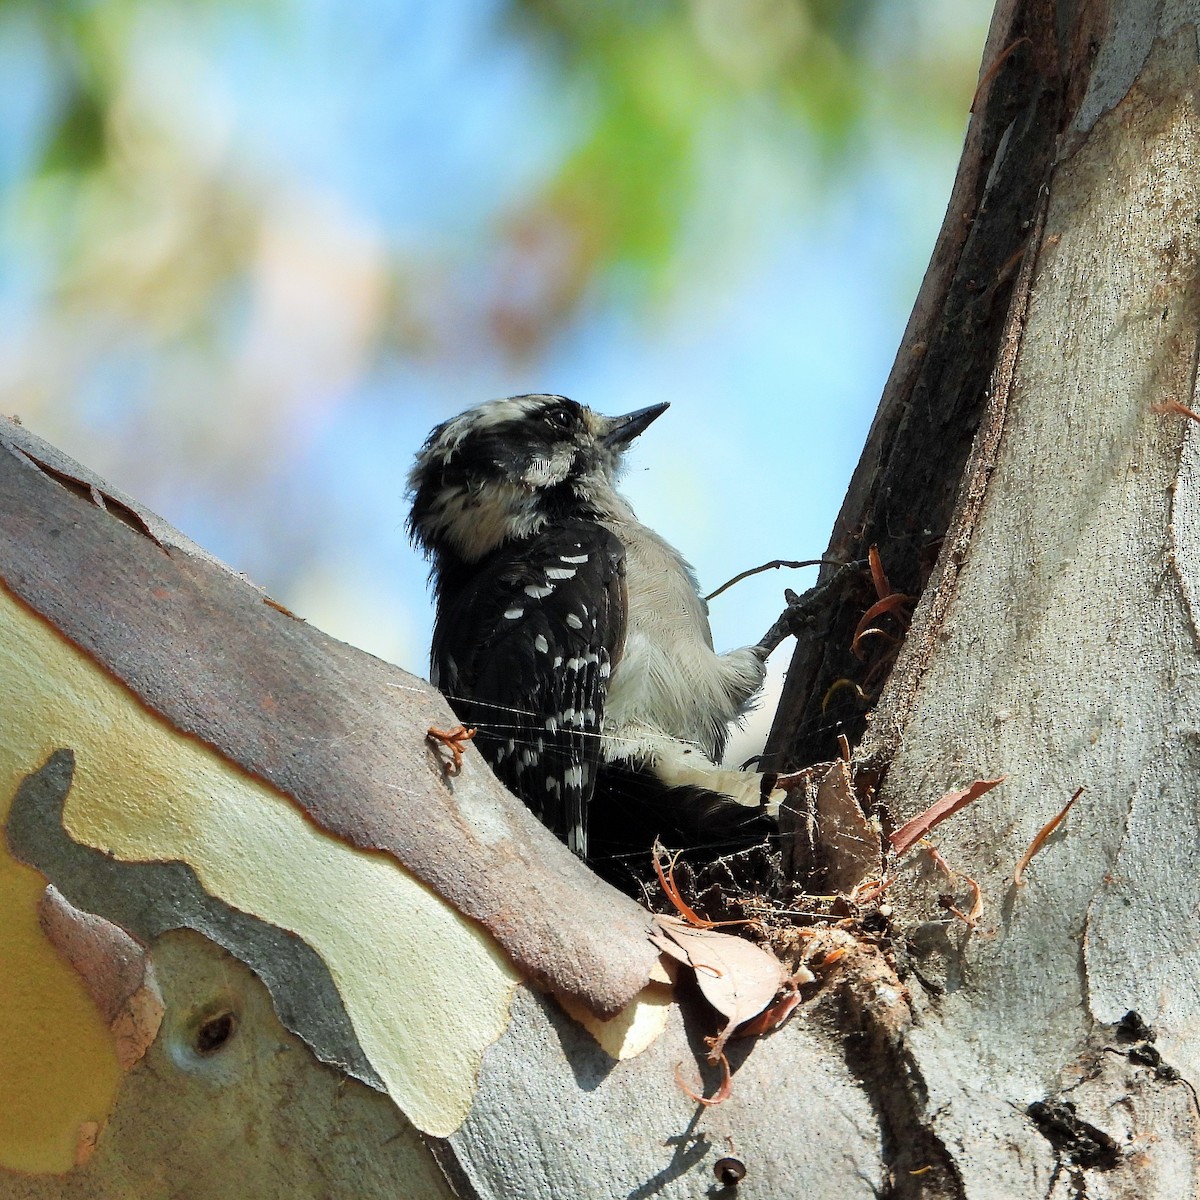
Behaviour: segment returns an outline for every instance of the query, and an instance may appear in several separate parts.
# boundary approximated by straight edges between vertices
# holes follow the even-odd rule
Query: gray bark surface
[[[1080,1116],[1109,1133],[1121,1152],[1110,1168],[1087,1171],[1087,1196],[1189,1196],[1196,1190],[1195,1099],[1188,1086],[1127,1061],[1112,1028],[1132,1008],[1155,1027],[1158,1051],[1187,1079],[1198,1078],[1197,904],[1197,636],[1188,598],[1198,561],[1187,539],[1199,429],[1152,406],[1172,397],[1191,405],[1195,381],[1200,217],[1195,30],[1187,25],[1156,41],[1134,84],[1055,173],[998,452],[969,549],[887,771],[884,801],[899,818],[913,814],[946,787],[1007,772],[1009,780],[938,831],[935,839],[947,861],[978,879],[990,904],[978,930],[914,923],[909,932],[916,1024],[908,1042],[927,1088],[931,1125],[956,1152],[965,1197],[1070,1195],[1084,1169],[1058,1154],[1019,1111],[1035,1100],[1072,1100]],[[1081,785],[1086,793],[1017,889],[1012,867],[1034,835]],[[898,886],[911,920],[926,911],[945,881],[913,868]]]

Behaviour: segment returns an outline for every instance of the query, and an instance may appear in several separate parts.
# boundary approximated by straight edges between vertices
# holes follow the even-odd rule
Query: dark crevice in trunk
[[[954,512],[960,482],[987,399],[988,383],[1004,331],[1012,286],[1029,241],[1042,190],[1051,171],[1064,118],[1063,84],[1058,71],[1058,34],[1053,7],[1037,2],[1017,5],[999,50],[1014,47],[982,91],[939,245],[825,556],[840,561],[862,560],[875,545],[892,588],[917,600],[923,590]],[[857,623],[876,596],[867,579],[831,599],[824,628],[798,642],[763,764],[773,769],[789,769],[836,757],[839,733],[856,744],[897,652],[896,642],[884,637],[863,645],[861,659],[850,651]],[[890,613],[877,623],[894,639],[903,638],[903,618]]]
[[[863,989],[863,994],[850,985],[840,989],[837,1019],[839,1040],[847,1067],[862,1086],[877,1117],[882,1133],[880,1151],[888,1181],[881,1200],[966,1200],[965,1188],[953,1156],[928,1124],[926,1090],[918,1065],[906,1049],[904,1031],[895,1027],[888,1014],[876,1013],[869,998],[874,988]]]

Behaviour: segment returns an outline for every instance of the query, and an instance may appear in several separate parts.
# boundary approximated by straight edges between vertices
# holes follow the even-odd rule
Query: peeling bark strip
[[[48,885],[37,909],[41,930],[79,976],[114,1036],[117,1058],[122,1070],[128,1071],[140,1061],[158,1033],[164,1010],[150,957],[141,945],[116,924],[72,906],[58,889]]]
[[[927,836],[938,824],[1004,781],[1005,777],[976,781],[967,788],[946,793],[939,800],[889,835],[893,851],[898,855],[902,854],[917,841]]]
[[[102,851],[75,843],[63,828],[63,808],[72,784],[75,757],[69,749],[58,749],[39,770],[24,779],[12,803],[4,833],[15,857],[60,882],[60,889],[74,905],[104,917],[148,944],[169,930],[187,928],[202,934],[250,967],[268,987],[280,1021],[311,1048],[316,1057],[379,1091],[386,1090],[383,1081],[365,1057],[326,964],[304,940],[226,904],[207,893],[185,863],[121,863]]]
[[[463,913],[484,925],[522,971],[541,986],[572,996],[600,1016],[618,1012],[646,984],[655,955],[646,938],[647,914],[603,884],[542,828],[473,755],[450,785],[425,740],[429,726],[455,723],[443,699],[423,683],[274,609],[253,586],[214,561],[185,549],[186,541],[154,516],[139,512],[139,524],[93,503],[90,485],[111,496],[103,483],[20,427],[0,419],[0,582],[167,721],[291,797],[324,829],[356,846],[389,854]],[[54,463],[54,475],[36,468],[37,460]]]
[[[1044,232],[1045,195],[1023,256],[994,370],[986,393],[987,409],[965,468],[953,519],[944,541],[931,580],[916,611],[902,652],[886,686],[859,753],[866,769],[883,769],[893,756],[908,720],[921,678],[935,649],[938,634],[954,594],[958,573],[968,551],[1000,447],[1009,397],[1012,390],[1037,257],[1037,250]]]

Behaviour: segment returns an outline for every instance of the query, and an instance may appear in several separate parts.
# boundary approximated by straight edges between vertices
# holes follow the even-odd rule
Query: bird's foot
[[[754,648],[765,660],[787,637],[797,635],[804,629],[812,626],[815,622],[818,611],[826,601],[830,593],[841,587],[849,577],[868,566],[865,560],[841,564],[829,577],[800,595],[791,589],[785,589],[786,608],[760,641]]]
[[[466,744],[476,736],[476,730],[459,725],[449,730],[443,730],[436,727],[429,727],[426,736],[428,740],[449,750],[452,757],[448,760],[443,759],[443,769],[447,775],[456,775],[460,773],[463,761],[463,752]]]

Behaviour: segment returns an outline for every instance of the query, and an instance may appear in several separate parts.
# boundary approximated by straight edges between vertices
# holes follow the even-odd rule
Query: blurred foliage
[[[528,338],[539,323],[568,313],[595,272],[614,261],[650,270],[669,260],[694,182],[700,138],[715,114],[752,96],[765,100],[782,114],[803,121],[826,154],[842,153],[862,112],[860,42],[872,0],[603,0],[512,0],[513,25],[538,40],[565,66],[567,79],[590,98],[591,123],[544,194],[526,214],[520,231],[527,240],[535,229],[553,229],[563,250],[557,261],[558,277],[542,292],[548,302],[523,331]],[[522,330],[511,314],[504,335],[519,342]]]
[[[22,18],[38,33],[50,92],[39,146],[35,147],[22,195],[21,228],[27,239],[41,244],[57,271],[49,290],[51,304],[68,315],[74,308],[98,315],[103,330],[105,313],[147,324],[153,336],[210,338],[219,315],[213,300],[246,265],[253,242],[254,210],[234,177],[204,169],[170,123],[132,96],[133,46],[141,19],[155,7],[146,0],[0,0],[0,17]],[[276,0],[191,0],[192,19],[203,20],[207,9],[276,9]]]
[[[147,8],[145,0],[0,0],[0,15],[13,14],[25,17],[40,31],[53,76],[57,95],[39,161],[40,170],[84,173],[102,167],[108,157],[110,116],[128,63],[129,44],[138,18]],[[265,8],[277,0],[191,0],[198,14],[206,8],[230,7]]]
[[[863,252],[850,270],[880,283],[880,236],[906,245],[909,213],[936,208],[976,77],[986,0],[0,0],[0,259],[0,410],[14,413],[304,608],[353,610],[355,636],[397,626],[397,603],[369,600],[382,563],[401,541],[403,469],[396,456],[468,397],[527,387],[588,385],[613,356],[643,354],[672,319],[670,300],[702,339],[730,318],[729,370],[738,377],[779,371],[759,388],[794,404],[805,318],[772,272],[778,261],[805,296],[869,294],[805,272],[797,245],[849,234]],[[859,304],[828,353],[859,359],[872,332]],[[817,418],[845,424],[844,396]],[[688,357],[692,344],[665,338],[666,356]],[[353,557],[367,529],[375,539],[365,561]],[[768,327],[789,353],[764,353]]]
[[[708,135],[721,117],[746,113],[801,135],[818,171],[850,161],[871,93],[905,94],[906,110],[929,122],[950,113],[961,120],[963,83],[975,66],[973,55],[924,71],[919,45],[904,45],[903,19],[914,0],[507,0],[507,35],[526,40],[551,62],[583,120],[554,173],[498,219],[495,281],[483,334],[507,354],[532,354],[577,308],[590,285],[616,264],[644,290],[670,262],[695,190]],[[38,211],[55,213],[58,257],[66,271],[60,298],[89,304],[96,296],[88,281],[104,278],[109,303],[144,316],[152,308],[177,333],[211,334],[215,300],[240,271],[257,237],[253,181],[225,163],[210,173],[188,165],[188,148],[168,146],[175,134],[149,107],[130,103],[131,50],[141,19],[164,0],[0,0],[0,14],[22,12],[40,31],[53,81],[54,101],[30,180]],[[288,0],[194,0],[184,8],[190,21],[218,9],[270,10],[287,22]],[[396,336],[438,344],[394,295]],[[126,253],[138,230],[158,232],[157,253]],[[882,22],[897,57],[882,62],[873,52]],[[104,221],[124,225],[124,233],[97,253]],[[393,263],[393,288],[403,290],[408,263]],[[63,180],[54,197],[38,181]]]
[[[515,233],[526,244],[548,237],[556,243],[555,275],[543,284],[541,310],[509,316],[500,333],[519,344],[570,311],[598,270],[617,262],[651,273],[670,260],[696,181],[704,136],[724,113],[753,111],[759,123],[774,121],[776,132],[800,131],[814,170],[836,172],[853,161],[871,95],[896,99],[896,120],[962,121],[964,93],[977,63],[977,45],[928,72],[911,4],[866,0],[511,0],[512,26],[537,41],[563,65],[567,85],[586,94],[592,118],[556,176],[525,211]],[[894,57],[878,55],[880,41]]]
[[[31,0],[0,0],[0,9],[25,13],[40,29],[53,66],[58,94],[39,165],[42,170],[84,172],[101,166],[107,153],[106,118],[112,100],[115,78],[120,68],[119,46],[128,22],[128,6],[114,4],[110,8],[75,0],[46,4]]]

